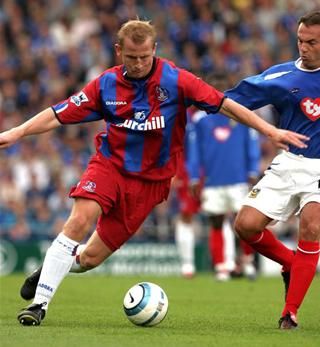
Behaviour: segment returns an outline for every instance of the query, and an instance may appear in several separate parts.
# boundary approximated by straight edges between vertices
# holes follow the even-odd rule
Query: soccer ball
[[[123,303],[124,311],[128,319],[134,324],[141,326],[153,326],[159,324],[165,317],[167,313],[168,309],[168,299],[166,294],[163,289],[159,286],[153,283],[147,282],[143,282],[135,285],[129,289],[125,295]]]

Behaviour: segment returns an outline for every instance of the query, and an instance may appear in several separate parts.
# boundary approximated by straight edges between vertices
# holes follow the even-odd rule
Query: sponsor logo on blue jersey
[[[301,108],[303,112],[310,120],[315,121],[320,118],[320,98],[314,99],[308,97],[301,100],[300,105]]]

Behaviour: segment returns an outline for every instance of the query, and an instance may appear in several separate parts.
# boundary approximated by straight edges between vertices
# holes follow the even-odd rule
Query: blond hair
[[[120,29],[117,34],[118,42],[120,46],[123,46],[124,39],[127,37],[135,44],[141,44],[145,42],[147,38],[151,38],[155,45],[156,39],[156,31],[154,26],[150,24],[150,21],[145,21],[137,19],[138,20],[130,20],[122,25]]]

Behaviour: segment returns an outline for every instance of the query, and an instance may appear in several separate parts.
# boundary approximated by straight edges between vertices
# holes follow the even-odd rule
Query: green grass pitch
[[[274,346],[307,347],[320,346],[320,279],[319,274],[314,280],[299,314],[299,329],[292,331],[281,331],[276,328],[283,304],[283,286],[280,278],[260,278],[253,283],[244,279],[235,280],[225,283],[217,283],[210,274],[200,274],[191,280],[175,277],[135,276],[121,277],[117,276],[87,275],[69,275],[63,282],[51,304],[46,318],[40,327],[25,327],[18,324],[15,313],[26,304],[18,295],[20,286],[24,279],[24,275],[13,275],[0,278],[0,316],[1,320],[0,335],[0,347],[32,347],[36,346],[55,347],[93,347],[104,346],[156,347],[161,346],[174,347],[231,346],[235,347],[244,346]],[[127,290],[134,284],[141,281],[149,281],[159,284],[167,293],[169,300],[169,311],[164,321],[156,327],[138,327],[129,322],[123,313],[122,300]]]

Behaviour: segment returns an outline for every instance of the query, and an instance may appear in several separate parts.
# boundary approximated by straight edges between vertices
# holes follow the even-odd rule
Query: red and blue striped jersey
[[[124,174],[135,175],[144,179],[153,180],[166,179],[175,175],[177,165],[183,149],[185,130],[187,118],[186,113],[187,108],[192,105],[209,113],[215,113],[219,110],[225,95],[188,71],[178,68],[170,61],[160,58],[154,58],[152,70],[144,79],[131,79],[127,77],[124,65],[116,66],[106,70],[99,76],[86,85],[80,92],[53,106],[57,119],[63,124],[70,124],[95,121],[103,119],[106,123],[105,131],[96,135],[96,149],[100,156],[110,161]]]

